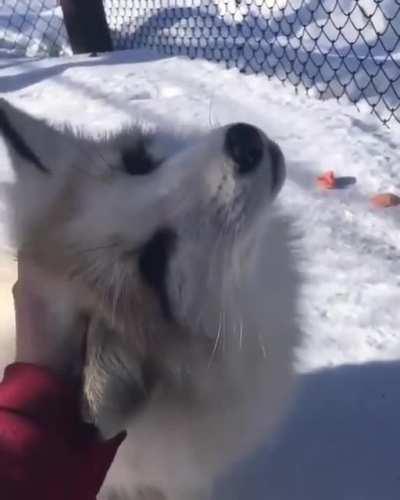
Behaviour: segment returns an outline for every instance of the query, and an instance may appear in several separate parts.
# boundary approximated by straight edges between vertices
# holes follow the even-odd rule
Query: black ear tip
[[[16,108],[11,103],[11,102],[6,99],[2,97],[0,97],[0,112],[5,115],[8,112],[13,112],[11,111],[18,109]]]
[[[38,156],[28,144],[23,136],[18,131],[18,126],[13,125],[12,115],[15,114],[18,122],[18,110],[14,109],[6,100],[0,98],[0,133],[4,138],[7,146],[23,159],[33,164],[36,168],[44,173],[50,173],[49,169],[46,167]],[[5,108],[9,111],[7,114]]]

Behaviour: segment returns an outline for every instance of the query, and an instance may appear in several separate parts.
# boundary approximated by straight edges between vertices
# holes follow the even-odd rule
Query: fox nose
[[[239,123],[231,126],[226,130],[225,145],[225,152],[233,159],[237,166],[237,171],[239,175],[246,175],[254,172],[261,162],[263,157],[264,146],[262,138],[257,128],[251,125],[243,123]]]

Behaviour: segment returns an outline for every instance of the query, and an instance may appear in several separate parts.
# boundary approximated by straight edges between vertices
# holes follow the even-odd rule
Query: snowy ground
[[[99,58],[73,58],[36,61],[0,59],[0,95],[35,114],[95,131],[113,128],[133,118],[143,116],[156,120],[179,120],[182,124],[210,126],[243,119],[258,125],[282,146],[288,162],[288,181],[281,195],[281,202],[296,219],[302,232],[305,284],[301,301],[307,335],[299,352],[298,370],[302,374],[298,402],[276,442],[263,449],[218,486],[215,497],[221,500],[398,500],[400,488],[400,390],[400,307],[400,208],[381,210],[371,208],[369,195],[384,191],[400,192],[399,172],[400,158],[400,127],[385,129],[371,115],[359,114],[353,108],[293,95],[291,88],[270,82],[262,77],[240,75],[236,70],[227,71],[205,61],[190,61],[179,58],[163,58],[145,51],[125,52]],[[315,188],[315,176],[326,169],[334,169],[338,175],[355,178],[356,182],[341,190],[322,193]],[[0,156],[0,170],[5,168],[4,156]]]

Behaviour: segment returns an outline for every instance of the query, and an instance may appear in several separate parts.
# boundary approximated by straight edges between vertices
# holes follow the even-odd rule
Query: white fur
[[[298,279],[291,253],[290,223],[271,204],[276,194],[271,188],[271,159],[268,155],[269,139],[264,135],[265,152],[262,164],[254,174],[242,178],[234,175],[234,166],[223,147],[227,126],[188,139],[156,130],[147,148],[163,164],[149,176],[133,177],[114,169],[120,163],[120,149],[138,139],[141,130],[135,128],[109,140],[93,141],[56,131],[1,101],[0,108],[52,173],[48,176],[30,165],[10,148],[17,179],[9,194],[14,213],[13,231],[19,247],[24,247],[34,228],[46,239],[45,244],[38,243],[35,255],[48,279],[66,288],[71,298],[71,309],[89,308],[99,320],[91,338],[91,360],[88,370],[88,395],[100,405],[94,411],[97,423],[107,435],[126,427],[128,434],[107,477],[101,498],[189,500],[208,498],[214,478],[232,463],[248,453],[276,428],[289,403],[293,385],[292,364],[293,349],[299,340],[296,306]],[[182,342],[169,333],[174,327],[167,324],[151,295],[143,299],[161,339],[153,353],[169,376],[138,411],[123,411],[120,403],[129,403],[129,383],[140,383],[140,354],[134,338],[139,328],[147,335],[147,315],[132,327],[129,321],[141,318],[142,309],[138,307],[125,323],[119,306],[122,294],[143,289],[134,270],[135,261],[120,260],[122,253],[141,246],[158,228],[171,226],[177,235],[177,244],[169,262],[167,290],[177,323],[184,333]],[[113,296],[111,312],[105,313],[108,302],[95,291],[98,286]],[[89,260],[75,262],[69,251],[91,251]],[[55,252],[67,269],[62,275],[60,262],[53,262]],[[79,270],[73,274],[70,265]]]

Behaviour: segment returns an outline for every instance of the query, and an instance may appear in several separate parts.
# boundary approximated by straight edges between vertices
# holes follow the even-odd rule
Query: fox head
[[[238,123],[187,136],[149,126],[136,125],[100,139],[87,138],[68,129],[52,126],[0,100],[0,133],[7,146],[14,174],[9,199],[12,210],[11,226],[18,250],[37,265],[48,279],[68,290],[68,300],[76,310],[82,309],[100,318],[112,332],[127,339],[131,350],[143,360],[152,355],[155,345],[181,345],[191,339],[204,341],[206,364],[221,348],[241,351],[246,346],[255,346],[264,356],[266,350],[278,349],[287,360],[290,354],[296,278],[288,246],[288,227],[282,217],[275,215],[273,203],[283,184],[285,176],[284,158],[280,148],[259,129],[249,124]]]

